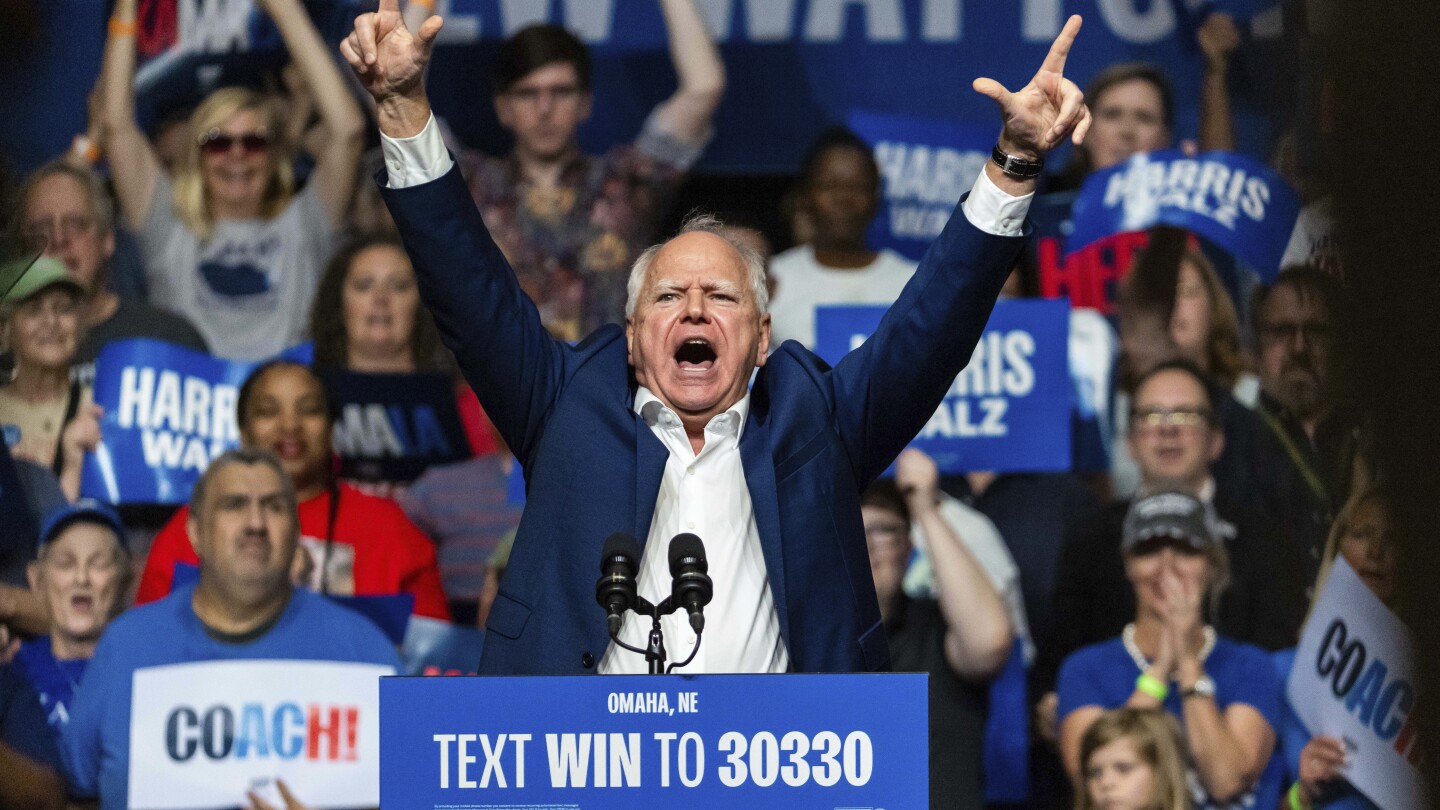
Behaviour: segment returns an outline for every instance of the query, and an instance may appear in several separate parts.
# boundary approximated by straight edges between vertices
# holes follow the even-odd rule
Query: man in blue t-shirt
[[[275,457],[264,451],[234,450],[215,458],[194,489],[187,528],[202,564],[197,584],[177,589],[167,599],[135,609],[118,618],[104,633],[81,683],[62,742],[62,757],[75,794],[100,797],[102,808],[125,807],[128,795],[130,728],[133,673],[142,668],[210,660],[315,660],[380,664],[399,668],[399,656],[381,632],[364,617],[290,584],[289,572],[300,534],[295,488]]]

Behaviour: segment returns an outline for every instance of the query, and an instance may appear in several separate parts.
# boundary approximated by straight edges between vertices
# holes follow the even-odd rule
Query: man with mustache
[[[1323,547],[1334,513],[1349,492],[1356,441],[1357,419],[1340,401],[1337,388],[1339,355],[1334,336],[1339,291],[1335,279],[1314,267],[1301,266],[1284,269],[1272,286],[1259,290],[1254,301],[1261,393],[1257,411],[1274,445],[1265,456],[1279,460],[1278,508],[1290,533],[1299,543],[1308,567],[1309,581],[1314,581]]]
[[[201,562],[199,583],[179,587],[163,600],[129,610],[109,625],[96,647],[70,711],[70,720],[61,741],[61,753],[74,796],[99,798],[101,807],[127,807],[133,675],[137,669],[211,660],[299,660],[368,663],[400,668],[396,650],[370,620],[317,594],[291,586],[290,572],[300,534],[296,490],[277,457],[264,450],[240,449],[225,452],[212,461],[193,490],[186,528]]]
[[[1025,216],[1045,154],[1068,138],[1081,142],[1090,120],[1082,95],[1062,72],[1081,20],[1072,16],[1031,82],[1014,94],[992,79],[976,79],[974,89],[998,103],[1004,121],[994,156],[874,335],[833,369],[793,341],[772,352],[763,261],[712,218],[692,219],[676,238],[642,252],[628,276],[625,329],[605,325],[575,347],[553,340],[476,211],[459,171],[444,151],[422,79],[441,20],[433,16],[413,34],[403,25],[395,0],[381,0],[378,13],[361,15],[340,50],[374,98],[387,166],[382,191],[417,270],[422,295],[486,411],[524,466],[529,495],[505,576],[490,612],[481,673],[567,674],[645,672],[645,662],[612,642],[593,597],[604,538],[618,531],[646,540],[637,577],[640,596],[656,601],[670,588],[665,546],[676,533],[693,532],[705,541],[715,588],[701,645],[683,615],[669,617],[667,645],[677,660],[697,653],[687,672],[882,671],[890,666],[861,519],[860,494],[923,427],[969,358],[1023,241]],[[617,638],[643,644],[644,626],[631,614]]]

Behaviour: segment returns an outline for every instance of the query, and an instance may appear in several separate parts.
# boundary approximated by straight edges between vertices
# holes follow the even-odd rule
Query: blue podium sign
[[[928,806],[928,708],[926,675],[764,675],[385,678],[381,681],[381,806],[413,808],[572,808],[580,810],[650,806],[777,808],[918,808]]]

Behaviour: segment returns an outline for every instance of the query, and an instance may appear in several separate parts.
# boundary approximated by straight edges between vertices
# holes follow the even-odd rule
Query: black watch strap
[[[1032,179],[1038,177],[1042,172],[1044,165],[1043,159],[1037,160],[1029,160],[1011,155],[1001,150],[998,143],[992,151],[991,160],[1008,176],[1019,179]]]

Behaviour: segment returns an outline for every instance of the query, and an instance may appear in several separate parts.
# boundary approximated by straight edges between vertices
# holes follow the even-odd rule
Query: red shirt
[[[437,565],[435,547],[394,502],[366,494],[348,485],[340,484],[340,504],[335,520],[333,542],[354,547],[353,579],[355,595],[388,595],[407,593],[415,595],[414,614],[449,621],[450,616]],[[189,507],[182,507],[157,535],[149,553],[136,598],[137,605],[165,598],[171,590],[175,563],[200,564],[185,529]],[[324,540],[330,513],[330,495],[328,491],[298,504],[301,535]]]

